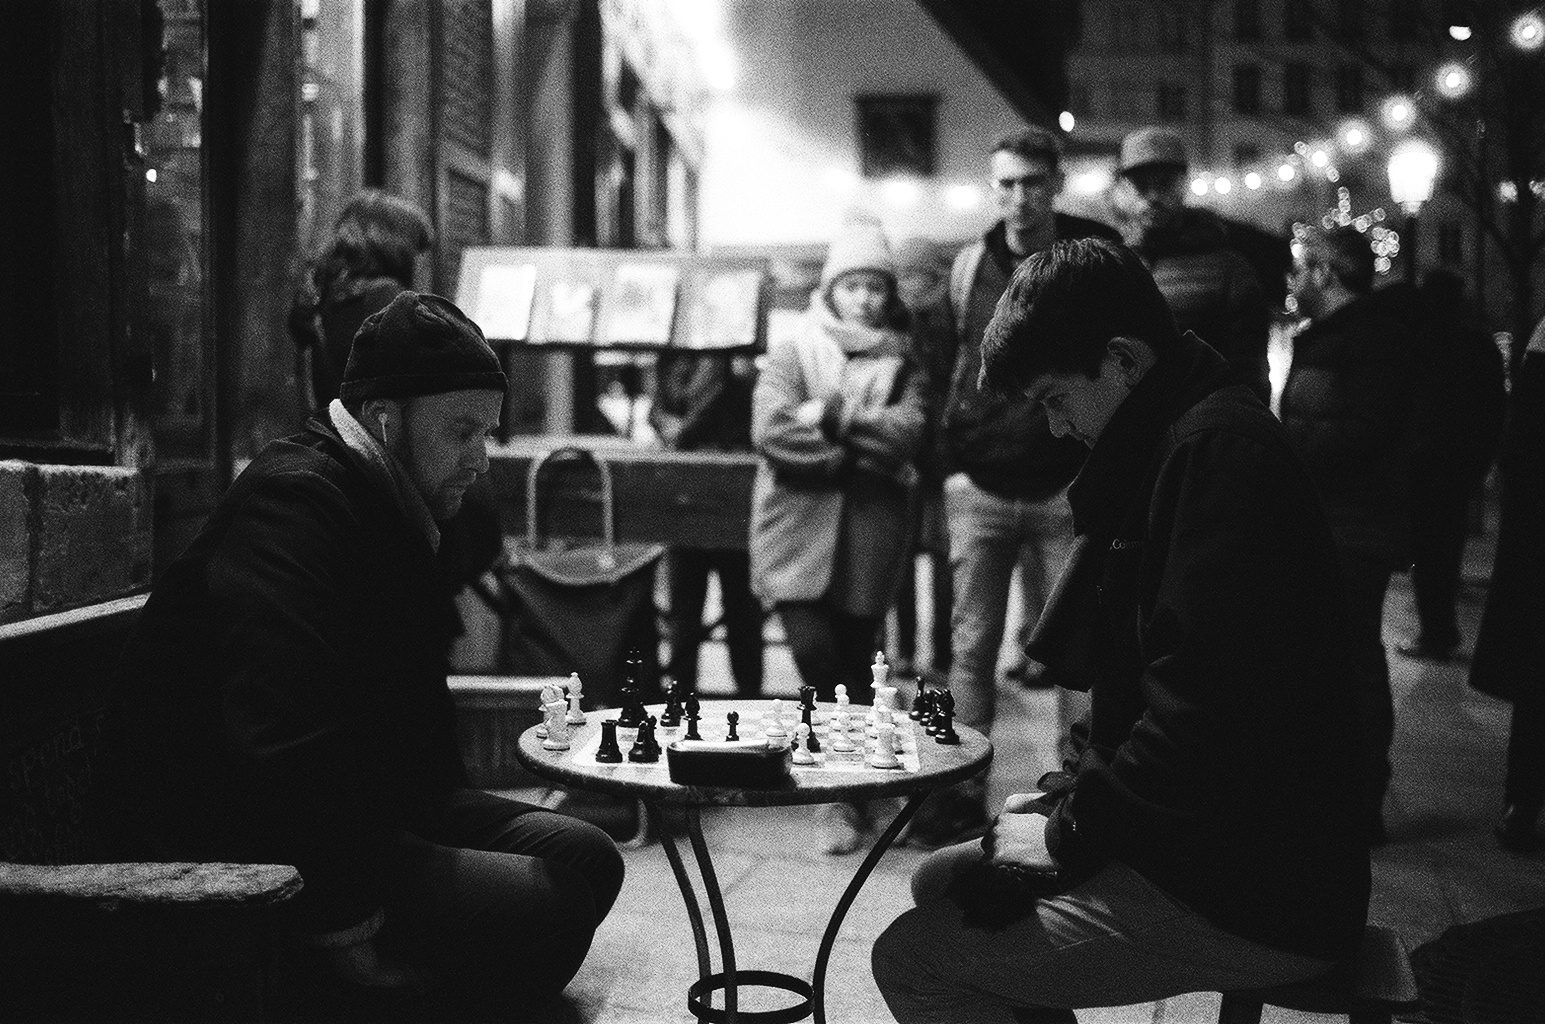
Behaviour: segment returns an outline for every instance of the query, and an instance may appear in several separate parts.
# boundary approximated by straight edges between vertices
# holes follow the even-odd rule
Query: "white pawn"
[[[789,733],[782,726],[780,702],[775,699],[772,703],[772,708],[765,713],[763,733],[769,747],[787,746]]]
[[[878,704],[871,708],[867,720],[866,735],[871,739],[878,737],[880,725],[891,721],[890,710]]]
[[[567,701],[560,698],[545,704],[547,735],[542,744],[543,749],[554,751],[566,750],[570,748],[570,738],[567,720]]]
[[[846,715],[850,706],[850,700],[847,689],[846,684],[838,683],[835,688],[835,703],[837,711]]]
[[[543,722],[536,726],[535,733],[538,737],[547,738],[549,734],[549,726],[547,712],[548,705],[554,701],[562,699],[562,689],[555,684],[546,682],[541,688],[539,702],[539,708],[542,712],[544,717]]]
[[[878,768],[899,768],[901,764],[896,756],[895,745],[895,724],[887,719],[879,724],[879,734],[873,750],[867,758],[867,762],[870,766]]]
[[[796,764],[807,765],[816,764],[816,759],[808,748],[810,733],[810,726],[801,721],[797,727],[798,741],[791,760]]]
[[[845,706],[840,706],[834,715],[828,740],[830,748],[835,752],[842,753],[847,753],[855,751],[856,747],[849,735],[849,727],[848,714]]]
[[[569,675],[568,686],[568,709],[566,717],[567,723],[572,726],[582,725],[586,723],[586,716],[581,706],[582,694],[582,683],[578,673],[574,672]]]

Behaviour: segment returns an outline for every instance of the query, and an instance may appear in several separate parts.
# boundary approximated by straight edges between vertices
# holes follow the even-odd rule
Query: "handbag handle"
[[[602,537],[606,552],[611,553],[615,551],[614,505],[612,479],[609,466],[605,460],[593,452],[576,446],[566,446],[546,451],[533,458],[528,468],[526,502],[527,542],[533,551],[539,544],[537,491],[540,471],[549,461],[564,458],[574,458],[589,462],[596,467],[600,475],[602,491]]]

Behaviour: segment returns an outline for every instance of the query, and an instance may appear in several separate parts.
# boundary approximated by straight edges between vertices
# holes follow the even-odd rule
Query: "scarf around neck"
[[[399,460],[388,452],[343,405],[340,399],[333,399],[327,409],[329,420],[347,447],[360,457],[360,462],[374,482],[389,494],[408,522],[417,526],[428,542],[432,551],[438,552],[441,536],[439,527],[426,503],[408,477]]]

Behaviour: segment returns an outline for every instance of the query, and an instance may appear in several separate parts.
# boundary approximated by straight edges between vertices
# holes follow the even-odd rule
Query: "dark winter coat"
[[[323,932],[360,923],[381,905],[377,879],[398,832],[430,820],[452,788],[465,783],[446,680],[449,645],[460,629],[448,572],[424,536],[331,428],[313,420],[303,433],[269,444],[233,484],[197,538],[156,584],[125,656],[120,691],[131,738],[123,802],[128,830],[140,840],[147,859],[275,862],[297,865],[306,884],[295,907],[301,928]]]
[[[1415,437],[1416,370],[1413,351],[1401,323],[1385,315],[1375,297],[1363,297],[1312,323],[1294,339],[1292,362],[1281,401],[1281,416],[1289,437],[1320,492],[1338,545],[1345,554],[1384,561],[1392,570],[1410,564],[1410,486]]]
[[[1044,410],[1035,402],[981,392],[977,386],[981,365],[981,338],[1020,260],[1007,246],[1005,228],[1001,220],[978,241],[957,255],[951,278],[951,311],[956,327],[953,350],[944,358],[933,352],[924,356],[925,363],[941,363],[952,368],[944,402],[942,432],[945,472],[965,471],[976,485],[1003,498],[1044,499],[1068,485],[1082,464],[1086,452],[1080,441],[1051,435]],[[1057,240],[1096,237],[1119,241],[1116,231],[1096,221],[1063,214],[1054,215]]]
[[[1470,669],[1470,683],[1478,690],[1507,700],[1541,699],[1540,672],[1545,660],[1545,353],[1528,352],[1515,376],[1499,462],[1503,486],[1501,515],[1494,566]],[[1545,332],[1545,321],[1535,333]]]
[[[735,374],[732,356],[700,352],[672,352],[668,350],[660,355],[657,365],[658,384],[649,415],[650,422],[671,448],[681,450],[749,451],[751,447],[750,430],[753,383],[750,377]]]
[[[1315,489],[1268,409],[1245,387],[1230,384],[1230,369],[1218,354],[1188,334],[1182,350],[1158,363],[1117,410],[1070,490],[1076,537],[1074,554],[1026,650],[1062,685],[1091,691],[1091,709],[1069,791],[1062,792],[1047,827],[1048,846],[1067,874],[1078,876],[1110,858],[1121,861],[1218,926],[1236,935],[1304,955],[1334,960],[1354,949],[1364,923],[1370,885],[1368,852],[1358,824],[1358,732],[1343,629],[1345,614],[1337,557]]]
[[[1238,252],[1231,248],[1225,223],[1207,210],[1186,208],[1171,223],[1146,235],[1139,249],[1181,330],[1191,331],[1224,356],[1234,370],[1233,380],[1251,387],[1264,402],[1270,395],[1267,358],[1269,315],[1266,296],[1253,266]]]

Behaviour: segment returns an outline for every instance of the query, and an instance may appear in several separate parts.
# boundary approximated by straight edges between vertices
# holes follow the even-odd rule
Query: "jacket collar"
[[[1228,364],[1218,353],[1189,331],[1184,334],[1177,350],[1156,363],[1120,405],[1091,450],[1085,465],[1068,489],[1076,534],[1112,535],[1120,527],[1137,495],[1158,446],[1175,418],[1206,395],[1228,384]]]
[[[334,399],[327,409],[329,431],[320,421],[313,421],[312,426],[337,439],[364,476],[386,495],[413,531],[424,538],[432,552],[438,552],[441,537],[440,530],[423,498],[416,489],[399,461],[383,449],[379,443],[343,406],[340,400]]]

